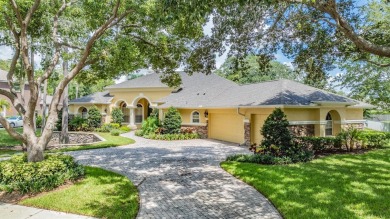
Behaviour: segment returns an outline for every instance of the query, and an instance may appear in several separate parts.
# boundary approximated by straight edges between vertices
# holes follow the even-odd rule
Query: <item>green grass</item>
[[[108,171],[98,168],[86,167],[86,178],[66,188],[50,192],[31,198],[21,201],[20,204],[30,206],[46,209],[90,216],[101,218],[135,218],[139,209],[138,193],[136,188],[127,177]]]
[[[5,149],[0,149],[0,158],[9,157],[16,154],[21,153],[22,153],[22,151],[18,151]]]
[[[390,149],[388,148],[369,152],[365,154],[355,155],[335,155],[319,159],[306,163],[282,166],[272,166],[233,162],[225,162],[221,163],[222,168],[243,181],[253,186],[268,198],[277,208],[285,218],[390,218]]]
[[[21,143],[20,141],[13,138],[9,135],[5,129],[1,128],[0,131],[0,147],[9,147],[21,145]],[[17,132],[21,133],[23,130],[23,128],[15,128]]]
[[[132,144],[136,142],[132,139],[126,137],[118,136],[113,136],[109,133],[95,133],[105,139],[106,139],[106,141],[100,142],[94,144],[77,146],[70,147],[56,150],[51,150],[51,152],[58,152],[75,151],[82,150],[97,149],[101,148],[114,147]]]

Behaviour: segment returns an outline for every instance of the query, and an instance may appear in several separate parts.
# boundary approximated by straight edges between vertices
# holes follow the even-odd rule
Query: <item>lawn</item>
[[[16,140],[9,135],[5,129],[1,128],[0,131],[0,148],[3,147],[16,146],[21,145],[21,142],[17,140]],[[17,132],[22,133],[23,129],[24,128],[15,128]]]
[[[101,218],[135,218],[137,214],[139,206],[138,192],[136,188],[127,177],[108,171],[98,168],[90,167],[86,167],[86,178],[68,187],[47,193],[21,201],[20,204],[30,206],[46,209],[90,216]]]
[[[319,159],[306,163],[282,166],[270,166],[246,163],[230,162],[223,162],[221,165],[225,170],[247,183],[253,186],[268,198],[272,202],[285,218],[390,218],[390,149],[386,148],[369,152],[365,154],[353,155],[335,155]]]

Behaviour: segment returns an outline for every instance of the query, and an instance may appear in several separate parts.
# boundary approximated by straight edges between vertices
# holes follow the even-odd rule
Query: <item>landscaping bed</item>
[[[136,188],[127,177],[121,175],[116,173],[98,168],[90,167],[81,167],[83,171],[83,177],[70,181],[65,181],[60,185],[55,188],[41,186],[39,190],[32,190],[30,189],[28,193],[17,191],[10,192],[0,191],[0,202],[18,204],[51,210],[90,216],[100,218],[135,218],[138,212],[139,204],[138,192]],[[40,170],[35,176],[42,176],[36,179],[43,180],[44,175],[38,173],[46,170]],[[53,175],[60,175],[60,171],[56,171]],[[26,180],[25,185],[30,184],[31,180]],[[27,186],[26,188],[34,188],[34,186]],[[70,157],[65,154],[60,156]],[[53,177],[45,177],[49,179],[53,179]]]
[[[390,148],[373,150],[363,154],[356,154],[334,155],[316,159],[308,163],[304,163],[285,165],[261,165],[252,163],[230,162],[225,162],[221,163],[221,167],[236,177],[251,185],[264,195],[272,202],[285,218],[390,218],[390,201],[390,153]]]

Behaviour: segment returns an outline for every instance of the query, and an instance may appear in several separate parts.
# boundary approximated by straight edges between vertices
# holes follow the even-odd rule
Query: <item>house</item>
[[[178,109],[182,117],[182,126],[194,127],[205,137],[242,144],[259,143],[262,138],[260,130],[269,114],[277,107],[282,108],[290,123],[290,128],[293,133],[300,136],[328,136],[337,135],[345,125],[351,125],[362,128],[364,123],[363,116],[363,109],[374,107],[368,104],[289,80],[280,80],[270,81],[254,84],[240,85],[214,74],[207,75],[199,73],[191,76],[181,72],[182,84],[179,88],[172,88],[160,82],[159,74],[153,73],[135,79],[107,87],[105,92],[101,92],[70,101],[70,114],[86,117],[91,106],[97,106],[103,115],[103,121],[107,123],[111,121],[110,114],[113,108],[118,107],[124,112],[124,122],[133,128],[137,128],[150,114],[153,108],[159,109],[159,116],[162,120],[167,109],[172,106]]]
[[[5,96],[0,94],[0,99],[3,99],[9,102],[11,106],[8,110],[4,106],[0,111],[0,115],[4,116],[5,117],[18,115],[18,113],[16,109],[12,105],[10,100]],[[4,90],[9,91],[9,87],[7,77],[8,72],[5,71],[0,69],[0,89]],[[44,102],[42,98],[36,108],[36,113],[39,115],[43,114],[42,113]],[[26,100],[29,98],[30,94],[29,86],[27,83],[24,87],[24,94],[23,94]],[[52,98],[52,96],[47,95],[46,101],[46,110],[47,110],[51,102]],[[18,92],[19,95],[21,95],[21,92]]]

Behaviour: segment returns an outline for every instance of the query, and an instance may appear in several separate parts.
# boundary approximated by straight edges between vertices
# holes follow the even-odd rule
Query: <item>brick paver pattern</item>
[[[183,141],[159,141],[149,140],[137,137],[132,132],[125,135],[136,140],[135,144],[120,147],[92,150],[70,152],[81,164],[96,166],[117,172],[127,176],[138,188],[140,195],[140,210],[137,218],[282,218],[274,206],[262,195],[250,186],[235,178],[220,168],[219,163],[225,159],[227,155],[238,153],[250,153],[246,147],[239,147],[231,143],[202,139]]]

